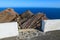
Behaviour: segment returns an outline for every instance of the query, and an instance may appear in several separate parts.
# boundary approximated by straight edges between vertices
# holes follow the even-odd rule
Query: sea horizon
[[[27,8],[19,7],[10,7],[12,8],[19,14],[21,14],[28,10],[30,10],[33,14],[37,14],[39,12],[46,14],[46,16],[50,19],[60,19],[60,8],[45,8],[41,7],[43,8],[35,7],[25,7]],[[0,12],[8,8],[8,7],[4,8],[0,8]]]

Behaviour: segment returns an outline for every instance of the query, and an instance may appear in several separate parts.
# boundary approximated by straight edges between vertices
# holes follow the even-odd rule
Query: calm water
[[[46,14],[46,16],[50,19],[60,19],[60,8],[13,8],[16,12],[20,14],[26,11],[26,10],[30,10],[31,12],[35,14],[39,12],[44,12],[42,13]],[[1,11],[5,9],[7,8],[0,8],[0,12]]]

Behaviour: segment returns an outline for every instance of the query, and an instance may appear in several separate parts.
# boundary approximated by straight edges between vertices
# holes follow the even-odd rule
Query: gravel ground
[[[29,39],[32,40],[60,40],[60,31],[54,31],[52,32],[48,32],[43,35],[43,34],[39,36]]]
[[[17,40],[17,36],[13,36],[15,37],[9,37],[1,39],[0,40]]]
[[[38,36],[30,38],[22,39],[20,40],[60,40],[60,31],[50,31],[52,32],[42,33],[44,32],[39,32]]]

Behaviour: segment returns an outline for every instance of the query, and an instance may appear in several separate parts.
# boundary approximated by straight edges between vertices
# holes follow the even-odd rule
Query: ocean
[[[17,7],[19,8],[12,8],[19,14],[21,14],[28,10],[30,10],[33,14],[37,14],[39,12],[46,14],[46,16],[50,19],[60,19],[60,8],[31,8],[33,7],[29,8],[21,8]],[[0,11],[2,11],[8,8],[0,8]]]

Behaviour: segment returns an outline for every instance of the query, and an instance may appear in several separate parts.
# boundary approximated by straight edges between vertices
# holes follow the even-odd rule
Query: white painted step
[[[11,37],[18,36],[18,27],[17,22],[11,22],[7,23],[0,23],[0,39],[7,38]],[[10,40],[10,39],[9,38],[9,40]],[[12,39],[11,38],[11,40],[12,40]]]
[[[42,30],[45,32],[57,30],[60,30],[60,19],[56,19],[52,20],[43,20],[42,23]]]

